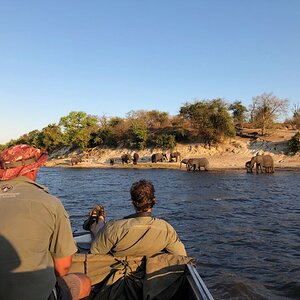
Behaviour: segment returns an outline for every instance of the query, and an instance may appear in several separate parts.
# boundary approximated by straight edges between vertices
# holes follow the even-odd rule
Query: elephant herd
[[[170,161],[168,162],[176,161],[176,162],[180,161],[180,168],[182,167],[182,163],[186,165],[186,171],[199,171],[203,170],[208,171],[210,168],[208,159],[203,157],[201,158],[185,158],[181,160],[181,156],[180,152],[176,151],[177,152],[171,152],[169,156],[169,161],[166,153],[155,153],[151,155],[151,162],[153,163]],[[271,155],[258,155],[251,157],[253,158],[245,163],[245,167],[248,173],[253,173],[254,165],[256,168],[256,173],[274,173],[274,163],[273,159]],[[128,164],[132,162],[135,165],[137,165],[139,158],[139,154],[135,152],[132,156],[130,153],[123,154],[120,158],[122,164]],[[70,162],[72,166],[76,165],[81,162],[82,162],[82,158],[79,156],[72,157]],[[119,158],[109,158],[110,165],[114,165]]]
[[[124,154],[120,157],[122,164],[128,164],[132,162],[135,165],[137,165],[139,158],[139,154],[135,152],[132,157],[129,153]],[[114,165],[117,159],[115,158],[111,158],[109,159],[110,165]]]
[[[258,174],[259,172],[264,173],[274,173],[274,162],[272,156],[268,155],[260,155],[256,154],[258,155],[252,157],[250,161],[248,161],[245,163],[245,167],[247,171],[247,173],[252,173],[252,171],[255,164],[256,166],[256,173]]]

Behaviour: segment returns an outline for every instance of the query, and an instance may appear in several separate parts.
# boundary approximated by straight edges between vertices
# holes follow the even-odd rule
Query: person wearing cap
[[[132,203],[135,210],[135,213],[122,219],[109,221],[105,224],[105,213],[103,205],[99,204],[92,209],[89,217],[84,223],[83,228],[91,231],[94,238],[92,242],[90,251],[94,254],[110,254],[114,256],[150,256],[162,252],[166,252],[178,255],[186,256],[187,254],[184,246],[175,230],[170,224],[163,220],[152,216],[152,209],[156,202],[154,185],[150,182],[143,179],[133,183],[130,190]]]
[[[91,286],[90,279],[85,275],[80,273],[68,274],[72,261],[72,256],[77,250],[72,234],[69,218],[61,202],[55,197],[49,194],[45,187],[35,182],[38,170],[47,160],[47,152],[27,145],[17,145],[0,152],[0,247],[1,251],[0,258],[0,299],[47,300],[58,299],[80,299],[89,296]]]

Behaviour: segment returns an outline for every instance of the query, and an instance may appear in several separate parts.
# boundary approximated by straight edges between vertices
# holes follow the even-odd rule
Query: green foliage
[[[288,150],[291,152],[295,154],[300,151],[300,132],[297,132],[288,142]]]
[[[43,148],[44,148],[48,151],[51,152],[65,145],[64,137],[62,132],[59,126],[55,124],[49,124],[47,127],[43,128],[41,133],[41,137]]]
[[[155,147],[160,148],[164,150],[168,149],[172,149],[175,148],[176,144],[175,135],[164,134],[157,136],[155,143]]]
[[[206,144],[210,145],[221,141],[225,137],[230,137],[234,136],[235,132],[234,126],[226,104],[222,99],[214,99],[212,100],[208,100],[198,101],[191,104],[187,103],[180,108],[180,115],[191,123],[191,125],[197,132],[199,138]]]
[[[61,118],[59,124],[63,129],[64,136],[66,143],[83,148],[87,147],[88,144],[91,137],[91,133],[97,129],[98,117],[94,116],[88,115],[84,112],[77,112],[73,111],[69,113],[69,115]]]
[[[147,129],[141,128],[130,128],[130,147],[134,149],[142,150],[145,149],[147,143],[148,133]]]
[[[115,137],[110,127],[104,127],[106,128],[101,128],[95,132],[92,132],[90,137],[89,146],[89,147],[104,146],[115,147],[118,145]]]
[[[121,124],[123,123],[123,119],[119,117],[114,117],[110,119],[108,123],[108,126],[112,127],[116,127]]]
[[[236,101],[230,105],[229,106],[229,110],[231,110],[233,115],[233,117],[235,124],[242,127],[244,122],[245,122],[246,116],[247,111],[248,111],[246,107],[244,105],[243,106],[241,101]]]
[[[8,147],[19,144],[26,144],[31,145],[38,148],[43,148],[42,135],[40,131],[38,130],[33,130],[28,133],[23,135],[19,138],[15,140],[10,141],[8,144],[9,145]]]

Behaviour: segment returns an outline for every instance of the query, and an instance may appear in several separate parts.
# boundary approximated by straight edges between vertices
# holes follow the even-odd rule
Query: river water
[[[70,216],[73,229],[81,230],[81,225],[94,203],[102,203],[106,206],[107,220],[120,218],[133,212],[131,205],[129,190],[132,183],[143,178],[153,181],[156,191],[157,204],[154,209],[154,215],[166,220],[174,226],[186,247],[188,254],[196,259],[197,269],[213,295],[215,299],[300,299],[300,171],[277,171],[273,174],[248,174],[242,171],[212,172],[188,172],[177,170],[153,169],[76,169],[42,168],[38,176],[38,182],[47,186],[51,192],[61,200]]]

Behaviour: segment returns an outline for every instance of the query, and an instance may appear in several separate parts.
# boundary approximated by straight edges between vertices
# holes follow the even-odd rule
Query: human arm
[[[184,244],[180,240],[178,235],[174,228],[169,224],[168,225],[168,241],[165,250],[168,252],[173,254],[187,256],[187,255]]]
[[[67,257],[59,258],[55,258],[53,259],[54,263],[54,267],[56,275],[61,277],[65,275],[69,272],[72,262],[72,256],[65,256]]]
[[[111,250],[115,244],[115,242],[117,239],[115,234],[114,232],[118,231],[115,229],[114,231],[113,226],[110,222],[108,222],[98,231],[91,245],[90,251],[94,254],[108,254]]]
[[[72,262],[72,256],[77,250],[73,237],[70,222],[69,217],[61,203],[59,202],[57,207],[56,214],[56,220],[53,234],[50,241],[49,250],[53,259],[56,275],[61,276],[67,274],[71,266]]]

